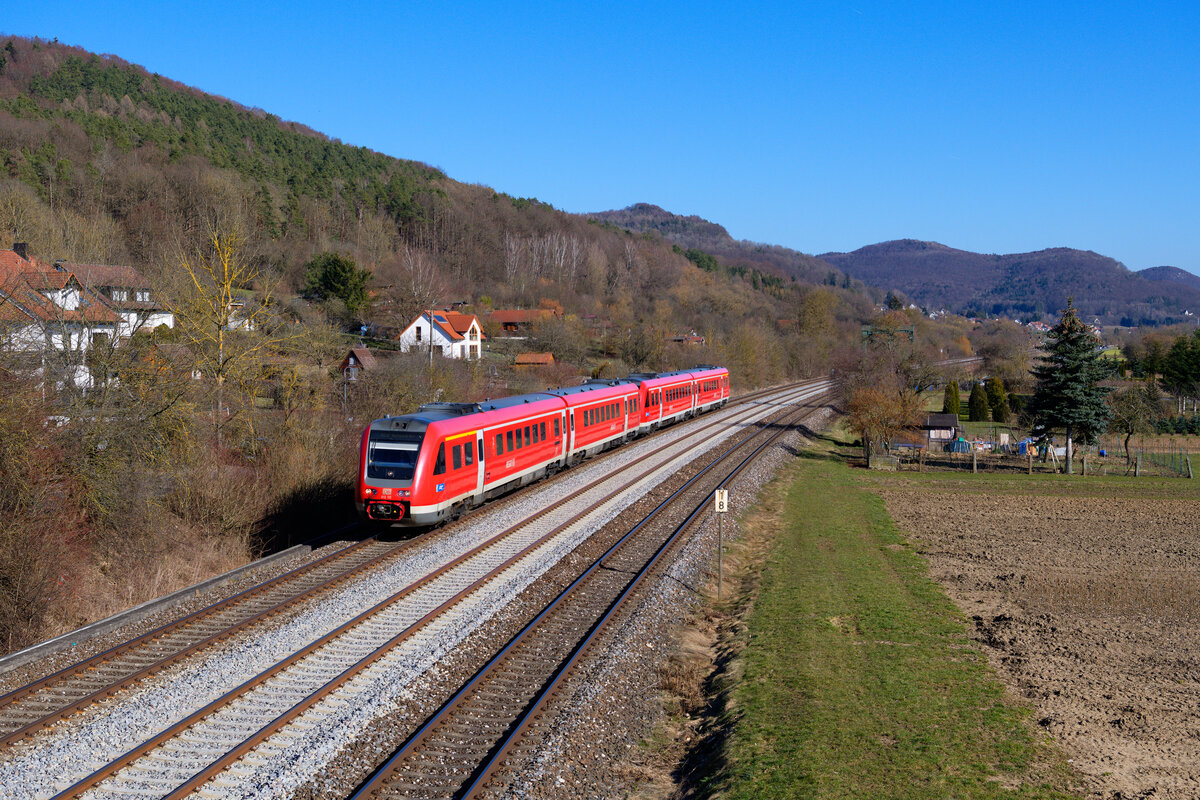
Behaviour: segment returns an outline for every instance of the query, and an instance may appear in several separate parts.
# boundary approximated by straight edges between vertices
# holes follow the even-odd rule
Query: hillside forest
[[[453,180],[436,168],[345,144],[296,123],[201,92],[120,60],[43,40],[13,37],[0,43],[0,250],[22,241],[41,262],[132,265],[177,316],[177,325],[90,349],[86,366],[101,379],[87,392],[55,379],[49,356],[33,378],[28,353],[0,350],[0,650],[12,650],[310,537],[349,520],[358,436],[371,418],[408,412],[433,399],[467,401],[643,369],[662,370],[715,362],[730,367],[735,391],[821,373],[859,347],[861,326],[876,317],[877,291],[859,284],[806,276],[764,260],[681,247],[655,231],[632,232],[608,221],[560,212],[547,203]],[[351,346],[393,347],[386,333],[406,324],[419,309],[450,307],[485,318],[490,309],[545,308],[559,312],[516,343],[490,333],[483,359],[469,363],[396,353],[350,386],[339,367]],[[928,361],[972,353],[972,327],[960,317],[934,322],[914,311],[895,311],[916,327],[915,355]],[[532,372],[513,369],[512,358],[521,349],[554,352],[557,366]],[[233,297],[252,323],[234,330],[212,310],[214,297]],[[694,332],[704,344],[672,341]]]

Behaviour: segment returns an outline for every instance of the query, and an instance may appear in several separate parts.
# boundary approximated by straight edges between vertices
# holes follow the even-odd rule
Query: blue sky
[[[256,2],[16,3],[0,19],[4,33],[38,36],[117,55],[168,77],[308,125],[347,142],[439,166],[456,179],[546,201],[567,211],[588,212],[647,202],[724,224],[734,237],[785,245],[810,253],[846,250],[893,238],[919,238],[981,252],[1021,252],[1060,245],[1095,250],[1137,269],[1169,263],[1200,274],[1200,7],[1193,3],[957,3],[848,2],[640,3]]]

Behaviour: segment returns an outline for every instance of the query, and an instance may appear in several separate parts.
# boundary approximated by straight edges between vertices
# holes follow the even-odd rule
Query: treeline
[[[1126,343],[1121,349],[1133,377],[1148,380],[1157,380],[1162,389],[1176,398],[1176,411],[1180,416],[1189,408],[1196,409],[1200,403],[1200,328],[1189,334],[1178,335],[1171,339],[1162,334],[1144,336]]]

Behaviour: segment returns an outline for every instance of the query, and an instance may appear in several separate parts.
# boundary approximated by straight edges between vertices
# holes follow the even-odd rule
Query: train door
[[[477,461],[476,468],[476,486],[475,493],[477,502],[482,502],[483,498],[483,490],[485,478],[484,434],[482,430],[476,433],[475,456]]]

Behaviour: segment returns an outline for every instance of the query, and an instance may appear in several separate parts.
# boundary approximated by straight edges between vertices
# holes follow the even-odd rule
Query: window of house
[[[415,337],[416,341],[422,341],[422,327],[418,325],[415,329]]]
[[[148,290],[139,290],[137,293],[137,300],[141,302],[148,302],[150,298]]]

